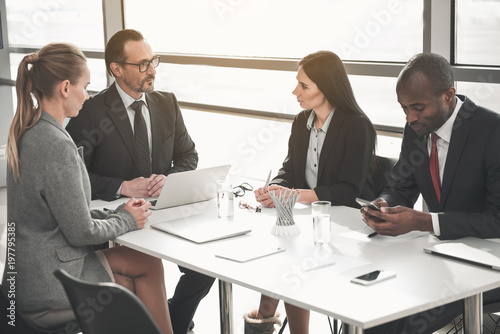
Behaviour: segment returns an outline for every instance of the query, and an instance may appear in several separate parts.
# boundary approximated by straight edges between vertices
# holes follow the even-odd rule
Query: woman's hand
[[[257,201],[263,205],[271,208],[274,207],[274,204],[271,199],[269,195],[268,190],[272,187],[274,187],[274,185],[265,190],[264,186],[254,191],[254,193],[256,201]]]
[[[131,213],[134,218],[139,229],[143,229],[148,220],[148,217],[153,213],[149,209],[151,205],[150,201],[146,201],[143,199],[138,199],[132,198],[125,204],[124,209]]]

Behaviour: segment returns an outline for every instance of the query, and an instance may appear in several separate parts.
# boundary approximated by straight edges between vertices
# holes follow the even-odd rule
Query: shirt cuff
[[[121,196],[121,191],[123,184],[123,182],[118,189],[116,193],[116,198],[122,197]]]
[[[434,232],[434,235],[438,237],[440,236],[440,228],[438,214],[436,213],[430,213],[432,219],[432,223]]]

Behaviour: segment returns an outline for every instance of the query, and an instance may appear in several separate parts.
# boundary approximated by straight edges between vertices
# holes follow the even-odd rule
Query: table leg
[[[464,299],[464,334],[483,334],[483,299],[482,293],[480,293]]]
[[[220,324],[221,334],[233,334],[233,315],[232,313],[233,309],[233,305],[232,284],[221,280],[219,280],[219,292],[220,314]]]
[[[362,328],[355,326],[347,324],[344,321],[343,324],[343,330],[342,332],[346,334],[363,334],[364,332],[364,330]]]

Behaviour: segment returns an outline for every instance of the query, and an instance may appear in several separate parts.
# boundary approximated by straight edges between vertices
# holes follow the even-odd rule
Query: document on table
[[[224,259],[242,263],[262,258],[284,251],[285,247],[281,246],[276,242],[260,242],[254,238],[249,238],[240,240],[236,243],[232,242],[225,242],[215,253],[216,257]]]
[[[416,231],[412,231],[408,233],[401,235],[393,237],[394,236],[385,236],[377,234],[377,235],[368,239],[368,235],[374,232],[370,227],[366,226],[356,230],[347,232],[340,234],[340,236],[357,240],[368,242],[393,243],[398,243],[405,242],[411,239],[417,238],[429,234],[429,232]]]

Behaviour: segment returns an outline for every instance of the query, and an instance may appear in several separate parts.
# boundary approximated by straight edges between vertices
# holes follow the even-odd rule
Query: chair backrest
[[[5,288],[0,285],[0,333],[17,334],[72,334],[80,332],[76,323],[60,325],[62,327],[49,330],[35,327],[23,317],[23,315],[17,311],[17,304],[11,304],[11,300],[15,301],[15,298],[9,298],[9,294]]]
[[[361,197],[367,200],[373,200],[377,198],[381,194],[389,180],[389,178],[392,168],[397,161],[397,159],[378,156],[376,156],[375,168],[372,172],[370,176],[368,177],[362,192]]]
[[[69,299],[81,329],[84,334],[110,333],[131,334],[141,333],[162,334],[156,323],[144,305],[137,296],[125,288],[115,283],[101,283],[87,282],[73,277],[60,268],[53,273],[59,279],[63,286]]]

